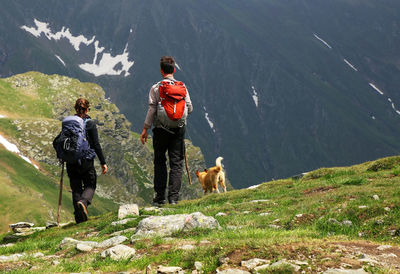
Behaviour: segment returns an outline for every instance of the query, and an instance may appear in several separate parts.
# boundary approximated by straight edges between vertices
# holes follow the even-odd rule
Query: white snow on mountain
[[[62,60],[60,56],[56,55],[55,55],[58,60],[65,66],[66,66],[65,62]]]
[[[332,47],[325,41],[316,34],[315,33],[313,34],[315,38],[316,38],[320,41],[330,49],[332,49]]]
[[[369,83],[369,85],[379,93],[379,94],[383,95],[385,94],[372,83]]]
[[[177,67],[179,71],[180,70],[181,72],[181,70],[180,66],[176,63],[175,62],[176,69]]]
[[[371,117],[374,121],[376,118],[375,116],[371,116]]]
[[[251,86],[252,90],[252,97],[255,103],[256,107],[258,107],[258,103],[259,101],[258,95],[256,91],[254,86]]]
[[[120,75],[122,74],[126,77],[130,75],[129,70],[133,65],[135,61],[129,61],[128,44],[126,45],[123,53],[112,56],[110,52],[104,52],[105,48],[99,46],[100,42],[93,37],[89,39],[82,35],[76,36],[72,35],[69,29],[70,28],[62,27],[61,31],[53,33],[48,23],[34,19],[35,27],[21,26],[21,28],[38,38],[43,34],[50,40],[54,40],[59,41],[62,37],[69,41],[76,51],[79,51],[81,44],[88,46],[93,44],[95,50],[95,54],[92,63],[86,63],[78,65],[80,68],[96,76],[97,77],[103,75]],[[64,61],[56,55],[57,58],[65,65]],[[132,33],[134,29],[130,29],[130,33]]]
[[[39,167],[37,165],[33,164],[31,160],[27,157],[21,154],[21,153],[16,145],[11,143],[1,135],[0,136],[0,144],[1,144],[9,151],[17,154],[23,159],[32,165],[37,169],[39,169]]]
[[[351,67],[354,71],[358,71],[358,69],[347,60],[345,59],[343,59],[346,64]]]
[[[207,121],[210,127],[213,131],[215,133],[216,131],[214,127],[214,123],[210,120],[209,115],[206,109],[207,108],[203,106],[203,108],[205,112],[205,118]]]
[[[76,51],[79,51],[80,45],[82,43],[86,45],[89,45],[94,41],[95,37],[94,35],[90,40],[85,37],[82,35],[77,36],[73,36],[70,31],[69,28],[63,27],[60,32],[53,33],[49,27],[49,23],[42,22],[36,19],[34,19],[34,20],[36,27],[34,27],[22,26],[21,28],[38,38],[40,37],[42,33],[50,40],[54,39],[55,40],[61,40],[59,39],[64,38],[68,39],[71,44],[72,44]]]
[[[133,31],[132,27],[130,30],[130,33],[134,32]]]
[[[126,44],[125,48],[123,53],[115,56],[113,56],[109,53],[103,53],[102,57],[98,63],[97,62],[98,55],[104,50],[104,47],[99,48],[96,40],[95,46],[96,50],[95,51],[95,55],[92,63],[79,64],[79,67],[87,72],[91,73],[97,77],[103,75],[121,75],[123,72],[125,77],[130,75],[129,71],[130,67],[134,64],[134,61],[129,61],[129,54],[127,50],[128,44]],[[121,68],[119,69],[116,68],[117,65],[121,65]]]

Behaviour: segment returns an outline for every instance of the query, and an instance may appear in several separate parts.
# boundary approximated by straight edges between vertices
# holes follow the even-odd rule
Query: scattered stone
[[[148,212],[160,213],[161,212],[165,210],[166,209],[162,208],[153,206],[151,207],[145,207],[143,210],[143,211]]]
[[[14,243],[10,243],[6,244],[0,245],[0,248],[4,248],[11,247],[15,245]]]
[[[60,264],[61,263],[57,260],[53,260],[55,261],[52,261],[52,265],[56,266]]]
[[[385,207],[384,210],[388,212],[392,210],[391,209],[390,207]]]
[[[275,229],[281,229],[282,227],[278,225],[270,224],[272,225],[268,225],[268,227]]]
[[[199,244],[205,244],[203,245],[207,244],[211,244],[212,242],[207,240],[203,240],[199,242],[201,243]]]
[[[32,257],[37,258],[44,257],[44,254],[40,252],[35,252],[37,253],[32,254]]]
[[[382,245],[376,248],[380,251],[382,251],[393,247],[390,245]]]
[[[264,213],[260,213],[259,216],[267,216],[271,214],[270,212],[266,212]]]
[[[270,264],[263,264],[265,265],[258,266],[253,269],[253,271],[254,273],[265,272],[267,268],[268,269],[270,266]]]
[[[134,251],[136,250],[125,245],[122,245],[120,244],[105,250],[101,253],[101,257],[105,258],[108,257],[109,257],[114,260],[128,259],[134,255],[136,251]]]
[[[241,266],[243,266],[247,268],[248,270],[252,270],[258,266],[263,265],[270,264],[270,261],[268,260],[256,258],[245,261],[241,261]]]
[[[201,272],[203,268],[203,264],[200,262],[196,262],[194,263],[195,269],[195,270],[201,273]]]
[[[239,269],[231,269],[219,270],[217,269],[216,273],[223,274],[250,274],[250,272]]]
[[[375,265],[379,265],[379,262],[374,259],[371,258],[367,256],[365,256],[365,257],[358,260],[360,262],[369,264],[373,266]]]
[[[38,231],[42,231],[46,229],[46,227],[31,227],[27,228],[29,227],[21,228],[17,227],[12,230],[16,233],[26,233],[33,232],[31,233]]]
[[[227,214],[223,212],[220,212],[215,215],[216,217],[223,216],[227,216]]]
[[[162,266],[158,266],[157,269],[157,273],[162,274],[179,274],[184,273],[181,267],[170,267]]]
[[[377,219],[375,223],[379,225],[385,224],[383,223],[385,222],[381,219],[378,220]]]
[[[34,223],[24,222],[17,222],[19,223],[11,224],[9,226],[14,232],[14,229],[19,228],[29,228],[34,226]]]
[[[301,269],[300,266],[296,265],[293,264],[289,262],[284,259],[279,261],[278,261],[270,265],[271,268],[281,267],[287,265],[288,265],[293,268],[294,271],[297,272]]]
[[[349,227],[353,225],[352,221],[349,220],[345,220],[341,223],[344,225]]]
[[[280,219],[277,219],[273,220],[273,223],[277,223],[280,222]]]
[[[76,249],[83,252],[89,252],[93,250],[93,247],[92,246],[81,243],[79,243],[76,245]]]
[[[186,250],[192,250],[196,248],[195,246],[191,245],[184,245],[180,247],[179,248],[179,249]]]
[[[302,265],[308,265],[308,262],[304,261],[292,260],[290,262],[297,265],[301,266]]]
[[[295,215],[296,218],[300,218],[304,216],[304,214],[299,214]]]
[[[124,204],[126,205],[121,205],[119,208],[118,215],[118,219],[124,219],[126,216],[131,215],[139,215],[139,208],[137,204]]]
[[[98,245],[98,243],[94,241],[79,241],[75,239],[69,237],[65,237],[60,244],[61,249],[62,248],[67,247],[67,248],[74,247],[76,248],[78,244],[81,244],[90,246],[94,248],[96,248]]]
[[[58,226],[57,222],[51,221],[50,221],[46,223],[46,228],[48,229],[52,227],[57,227]]]
[[[381,257],[386,258],[395,258],[399,257],[395,254],[391,253],[387,254],[383,254],[379,256]]]
[[[228,257],[221,257],[223,258],[219,258],[219,260],[220,264],[225,265],[223,264],[228,264],[230,260],[230,258]]]
[[[344,274],[342,273],[349,274],[361,274],[368,273],[361,268],[361,269],[329,269],[322,273],[325,274]]]
[[[104,242],[99,243],[97,247],[102,248],[106,248],[120,244],[127,240],[128,240],[128,238],[124,236],[116,236],[109,239],[102,241]]]
[[[259,203],[266,202],[270,202],[270,200],[266,199],[263,199],[259,200],[253,200],[248,203]]]
[[[4,255],[0,256],[0,262],[13,262],[17,261],[23,257],[25,256],[22,254],[13,254],[11,255],[6,256]]]
[[[378,195],[374,194],[376,195],[373,195],[373,199],[375,200],[379,200],[380,199]]]
[[[119,221],[112,222],[111,225],[114,226],[127,224],[129,222],[133,220],[135,220],[135,218],[126,218],[128,219],[124,219]]]
[[[136,229],[134,226],[133,228],[129,228],[124,230],[115,232],[110,235],[112,236],[119,236],[119,235],[131,232],[136,231]]]
[[[390,230],[388,231],[391,236],[396,236],[397,232],[397,231],[395,228],[394,230]]]
[[[365,235],[365,233],[361,232],[359,232],[358,235],[360,237],[364,237]]]
[[[336,219],[332,218],[330,218],[329,217],[328,222],[331,223],[335,224],[340,225],[340,221],[339,223]]]
[[[365,205],[360,206],[357,208],[361,209],[365,209],[369,207]]]
[[[215,218],[206,216],[199,212],[196,212],[191,214],[182,214],[163,216],[151,216],[143,220],[138,224],[137,231],[132,237],[133,238],[151,236],[157,235],[162,236],[168,236],[175,232],[183,230],[184,231],[189,231],[198,228],[212,228],[210,229],[221,228],[218,222]]]
[[[250,214],[252,212],[250,211],[243,211],[242,214]]]

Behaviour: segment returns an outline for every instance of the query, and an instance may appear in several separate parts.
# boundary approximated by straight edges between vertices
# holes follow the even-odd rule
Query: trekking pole
[[[186,147],[184,143],[185,152],[185,156],[184,154],[185,158],[185,164],[188,177],[189,183],[191,186],[192,182],[191,184],[191,180],[188,164],[187,156]]]
[[[60,222],[60,215],[62,200],[62,194],[63,182],[64,166],[64,161],[62,161],[62,167],[60,183],[60,187],[59,196],[58,205],[57,222],[57,226],[59,226]]]

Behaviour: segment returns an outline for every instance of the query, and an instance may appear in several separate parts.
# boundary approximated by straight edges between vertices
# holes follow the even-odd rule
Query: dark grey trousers
[[[158,201],[165,200],[165,191],[166,193],[168,175],[166,161],[166,152],[168,152],[169,164],[170,168],[168,186],[168,201],[178,201],[179,197],[179,192],[181,188],[181,179],[183,170],[184,154],[184,145],[185,127],[182,128],[172,129],[173,133],[171,133],[161,128],[154,128],[153,131],[154,164],[154,188],[156,195],[154,201]]]
[[[97,177],[96,172],[94,166],[94,160],[87,161],[83,161],[82,165],[72,164],[67,164],[67,172],[70,182],[70,186],[72,190],[72,196],[74,209],[75,221],[80,222],[83,220],[79,220],[80,216],[79,211],[77,204],[78,201],[82,201],[86,207],[90,205],[96,189]]]

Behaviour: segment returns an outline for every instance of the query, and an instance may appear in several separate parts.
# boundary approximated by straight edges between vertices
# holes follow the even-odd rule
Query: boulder
[[[184,273],[181,267],[170,267],[162,266],[158,266],[157,271],[158,274],[179,274]]]
[[[116,236],[109,239],[105,240],[97,245],[97,247],[102,248],[107,248],[109,247],[118,245],[122,243],[127,240],[128,240],[128,238],[124,236]]]
[[[1,264],[3,262],[14,262],[19,260],[25,256],[22,254],[13,254],[11,255],[6,256],[4,255],[0,256],[0,260]]]
[[[241,263],[241,266],[243,266],[247,268],[248,270],[252,270],[256,267],[262,265],[270,264],[270,261],[268,260],[256,258],[252,259],[246,261],[242,261]]]
[[[79,243],[76,245],[76,249],[83,252],[89,252],[93,250],[93,247],[89,245],[87,245],[83,243]]]
[[[126,216],[131,215],[139,215],[139,208],[137,204],[124,204],[126,205],[121,205],[119,208],[118,215],[118,219],[124,219]]]
[[[155,235],[160,236],[168,236],[178,231],[189,231],[198,228],[202,228],[219,229],[220,227],[219,223],[215,218],[206,216],[199,212],[196,212],[191,214],[182,214],[163,216],[152,216],[142,220],[138,225],[136,233],[131,237],[133,238],[153,236]]]
[[[8,226],[15,232],[19,232],[15,230],[17,229],[24,228],[30,228],[34,226],[34,223],[24,222],[17,222],[19,223],[11,224]]]
[[[67,248],[74,247],[76,248],[78,244],[82,244],[85,245],[93,247],[91,248],[96,248],[98,245],[98,243],[94,241],[80,241],[69,237],[65,237],[60,244],[61,249],[62,248],[67,247]]]
[[[110,257],[111,259],[116,260],[128,259],[132,257],[136,252],[135,249],[129,247],[125,245],[122,245],[120,244],[105,250],[101,253],[101,257],[106,258],[106,257]]]

